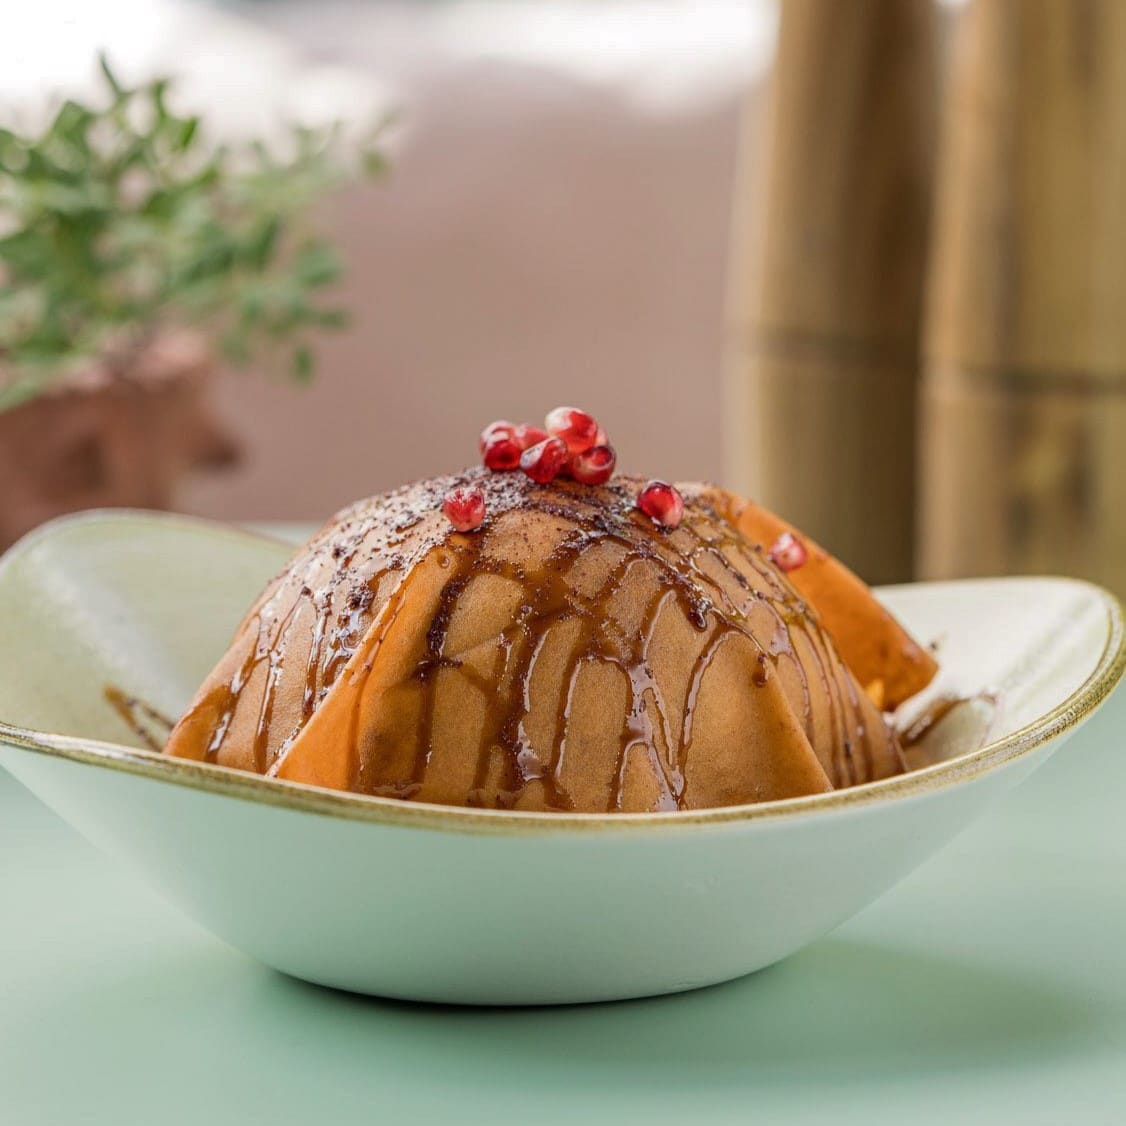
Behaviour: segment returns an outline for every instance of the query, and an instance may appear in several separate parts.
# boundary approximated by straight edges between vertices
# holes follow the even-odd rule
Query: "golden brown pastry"
[[[772,547],[777,519],[718,489],[686,485],[659,495],[637,478],[617,477],[596,485],[558,477],[537,483],[524,457],[525,472],[473,471],[418,483],[347,507],[305,546],[259,599],[167,742],[166,753],[334,789],[455,805],[594,812],[694,809],[806,795],[894,775],[905,769],[900,750],[878,707],[860,685],[880,683],[887,699],[916,690],[934,673],[932,663],[852,575],[811,545],[805,577]],[[613,468],[612,450],[591,472],[575,464],[583,480],[603,480]],[[664,524],[651,498],[677,506]],[[471,498],[468,517],[448,499]]]
[[[775,514],[727,493],[728,501],[719,503],[726,516],[754,545],[774,545],[783,536],[795,537],[804,544],[805,560],[787,574],[796,589],[815,606],[823,622],[836,641],[838,651],[856,678],[887,712],[892,710],[927,686],[938,670],[932,655],[916,643],[883,607],[873,599],[865,583],[842,563]]]

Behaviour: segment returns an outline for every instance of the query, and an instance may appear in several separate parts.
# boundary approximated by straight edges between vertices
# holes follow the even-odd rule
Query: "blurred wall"
[[[227,518],[321,518],[350,499],[476,460],[476,431],[495,416],[537,419],[552,405],[575,402],[598,414],[613,435],[625,471],[680,478],[718,477],[721,343],[738,119],[745,92],[751,91],[751,132],[759,115],[756,93],[774,32],[771,4],[717,4],[712,28],[704,7],[682,3],[511,5],[533,15],[530,37],[510,22],[495,36],[486,17],[500,6],[332,3],[235,6],[235,10],[296,43],[310,59],[362,69],[390,85],[404,122],[391,176],[382,187],[351,190],[325,208],[324,218],[345,252],[349,272],[342,299],[354,311],[354,327],[320,348],[320,374],[313,389],[299,390],[249,374],[231,375],[217,387],[218,406],[245,449],[240,469],[188,482],[178,502],[188,511]],[[448,21],[455,7],[470,19],[459,26]]]

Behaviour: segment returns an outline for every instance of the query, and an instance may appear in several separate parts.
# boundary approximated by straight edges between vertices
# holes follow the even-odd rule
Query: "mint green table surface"
[[[163,904],[158,894],[114,866],[0,771],[0,1125],[81,1124],[469,1122],[554,1124],[587,1122],[1004,1123],[1126,1123],[1126,694],[1120,694],[1044,768],[935,859],[854,920],[790,960],[735,983],[673,998],[556,1010],[488,1011],[410,1006],[336,993],[289,980],[229,949]]]

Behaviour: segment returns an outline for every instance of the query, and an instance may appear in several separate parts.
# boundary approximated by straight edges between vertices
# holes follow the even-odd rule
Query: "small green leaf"
[[[281,219],[276,215],[269,215],[262,220],[257,230],[253,232],[244,250],[243,257],[248,266],[257,271],[265,269],[274,256],[281,231]]]
[[[26,156],[23,143],[17,135],[10,130],[0,127],[0,173],[17,174],[26,166]]]
[[[173,148],[180,153],[188,150],[197,134],[200,120],[197,115],[178,121],[178,128],[172,140]]]
[[[344,309],[331,308],[333,309],[316,309],[310,310],[309,317],[310,322],[320,327],[334,330],[348,327],[351,323],[352,318],[348,311]]]
[[[361,166],[364,173],[370,177],[376,177],[385,173],[388,166],[386,158],[382,152],[375,148],[366,148],[361,153]]]
[[[316,241],[306,243],[298,253],[295,263],[295,272],[298,280],[304,287],[315,288],[329,284],[339,277],[341,270],[340,262],[334,249],[324,242]]]
[[[40,195],[41,206],[46,210],[62,216],[100,216],[107,217],[114,203],[113,195],[104,185],[96,183],[82,183],[73,185],[62,183],[49,183],[44,186]]]
[[[166,103],[166,96],[170,83],[167,78],[160,78],[153,82],[150,89],[151,99],[156,115],[156,125],[158,129],[170,117]]]
[[[85,134],[93,118],[92,114],[84,107],[69,99],[62,105],[48,128],[48,135],[78,145],[85,144]]]
[[[0,259],[13,273],[34,272],[36,266],[50,259],[52,252],[51,240],[42,230],[34,228],[25,228],[0,239]]]
[[[299,346],[294,351],[292,361],[292,375],[299,384],[306,385],[312,382],[315,372],[315,365],[313,356],[308,346]]]
[[[221,349],[226,359],[237,366],[244,366],[250,361],[250,351],[247,339],[245,335],[235,330],[229,330],[221,339]]]
[[[127,92],[116,76],[109,64],[107,56],[103,51],[98,53],[98,65],[103,76],[117,101],[121,101],[127,96]]]

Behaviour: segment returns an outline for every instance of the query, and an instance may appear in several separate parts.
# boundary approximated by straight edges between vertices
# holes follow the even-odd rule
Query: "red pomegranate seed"
[[[616,463],[616,454],[612,447],[605,444],[600,444],[572,457],[568,470],[571,477],[581,483],[589,485],[600,485],[609,480],[613,473]]]
[[[682,520],[684,508],[683,499],[675,487],[663,481],[653,479],[639,493],[636,501],[637,507],[656,523],[668,529],[676,528]]]
[[[550,482],[561,472],[568,458],[568,450],[565,442],[558,437],[549,437],[524,451],[520,459],[520,467],[526,475],[536,482],[542,484]]]
[[[483,455],[489,442],[499,437],[514,438],[517,429],[516,425],[506,420],[497,420],[488,424],[482,431],[479,438],[479,451]]]
[[[520,424],[514,428],[513,437],[521,451],[525,450],[543,441],[549,437],[546,431],[529,424]]]
[[[801,567],[808,560],[808,552],[802,540],[789,532],[784,532],[778,538],[768,552],[768,557],[782,572],[789,572]]]
[[[483,464],[488,468],[495,471],[506,471],[515,469],[519,466],[522,449],[514,438],[501,434],[496,434],[485,444],[483,452]]]
[[[556,407],[546,416],[545,425],[547,432],[563,440],[572,454],[584,452],[596,444],[600,426],[593,417],[578,408],[570,407]]]
[[[442,510],[455,529],[460,532],[467,532],[477,529],[483,523],[486,513],[486,504],[483,491],[478,486],[454,487],[447,492],[442,502]]]

